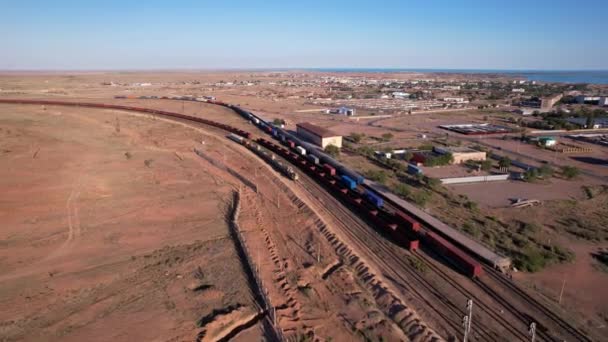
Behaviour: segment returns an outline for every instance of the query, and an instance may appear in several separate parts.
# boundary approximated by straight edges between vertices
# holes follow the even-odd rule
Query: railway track
[[[542,315],[535,315],[537,327],[537,332],[543,334],[548,334],[547,329],[547,321],[553,324],[553,326],[559,327],[566,336],[552,337],[556,340],[560,341],[565,338],[569,341],[579,341],[590,342],[593,340],[578,329],[574,327],[522,289],[499,273],[492,269],[486,268],[486,275],[490,277],[506,289],[520,297],[521,301],[528,304],[528,308],[531,308]],[[531,324],[532,315],[521,311],[514,307],[516,305],[511,303],[493,290],[486,279],[480,279],[475,282],[488,293],[492,293],[501,301],[520,312],[522,319],[527,319]],[[547,319],[538,320],[539,317],[544,317]]]
[[[457,303],[453,300],[446,298],[444,294],[420,274],[406,259],[405,250],[397,251],[398,247],[388,241],[359,218],[352,217],[352,213],[336,199],[325,191],[321,186],[306,176],[301,179],[306,191],[313,196],[323,201],[325,205],[325,211],[343,224],[342,231],[362,249],[372,250],[376,263],[383,267],[382,271],[396,281],[399,281],[399,286],[404,287],[415,297],[422,302],[449,325],[452,334],[458,338],[462,338],[462,318],[465,314],[464,307],[466,297],[461,303]],[[493,331],[479,321],[474,321],[474,340],[487,341],[496,341],[500,340],[511,341],[499,332]],[[429,295],[435,302],[429,301]],[[417,285],[411,284],[414,279]],[[512,333],[516,336],[522,336],[517,333]],[[420,288],[427,292],[423,294]]]

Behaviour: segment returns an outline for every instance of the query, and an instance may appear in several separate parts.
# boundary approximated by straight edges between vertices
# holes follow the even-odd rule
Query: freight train
[[[253,152],[259,156],[268,163],[276,170],[280,172],[286,176],[290,179],[295,181],[299,179],[298,174],[288,165],[286,165],[277,159],[276,159],[275,155],[264,150],[260,145],[256,144],[245,138],[232,133],[228,135],[228,138],[246,147]]]
[[[302,140],[283,129],[274,126],[253,114],[237,106],[225,103],[208,97],[176,96],[160,98],[166,99],[204,102],[226,107],[231,109],[288,147],[288,149],[261,138],[255,142],[288,160],[306,172],[357,213],[361,213],[366,220],[370,221],[383,233],[388,235],[395,241],[412,250],[417,250],[419,238],[472,278],[482,275],[482,267],[464,252],[436,234],[422,229],[420,223],[409,215],[401,211],[389,212],[383,208],[383,196],[370,189],[360,190],[365,180],[361,175],[345,166],[321,151],[317,147]],[[136,111],[198,122],[225,130],[246,139],[251,138],[251,134],[240,129],[205,119],[160,110],[137,107],[91,103],[80,103],[51,101],[0,99],[0,103],[79,106]],[[297,177],[297,173],[287,171],[288,177]],[[260,157],[273,159],[270,154],[261,154]],[[416,174],[420,171],[413,168],[409,172]],[[280,170],[287,170],[282,163]],[[253,145],[245,145],[251,150]],[[129,96],[117,98],[135,98]],[[157,97],[139,97],[148,99]]]

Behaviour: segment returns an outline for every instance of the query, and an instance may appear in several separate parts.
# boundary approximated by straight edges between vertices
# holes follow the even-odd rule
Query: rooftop
[[[304,123],[300,123],[296,124],[296,126],[312,133],[322,138],[333,137],[339,136],[340,135],[326,128],[315,125],[308,122],[302,122]]]
[[[447,151],[451,153],[474,153],[483,152],[464,146],[451,146],[447,147],[443,146],[439,146],[435,147],[436,150],[440,150]]]

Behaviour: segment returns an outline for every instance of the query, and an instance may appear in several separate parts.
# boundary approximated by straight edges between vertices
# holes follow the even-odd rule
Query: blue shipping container
[[[366,190],[366,198],[375,206],[379,208],[381,208],[383,205],[383,199],[378,195],[369,190]]]
[[[422,170],[416,166],[412,164],[408,164],[407,171],[408,173],[413,175],[422,174]]]
[[[356,182],[349,177],[342,174],[341,179],[342,182],[348,189],[353,190],[356,188],[357,184]]]

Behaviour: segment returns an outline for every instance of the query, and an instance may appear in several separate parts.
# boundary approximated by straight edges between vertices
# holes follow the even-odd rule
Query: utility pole
[[[536,333],[536,323],[534,322],[533,321],[530,325],[529,330],[530,331],[528,331],[531,338],[531,342],[533,342],[535,341]]]
[[[317,246],[317,263],[320,263],[320,251],[321,253],[320,248],[321,250],[320,242],[319,242]]]
[[[468,328],[467,326],[468,332],[470,332],[472,323],[472,318],[473,304],[473,300],[471,299],[470,298],[467,302],[468,320]]]
[[[468,338],[468,327],[469,319],[467,315],[466,314],[463,318],[462,322],[464,330],[463,341],[463,342],[467,342]]]
[[[467,300],[466,310],[467,314],[463,317],[463,322],[462,320],[464,331],[463,338],[463,342],[467,342],[469,334],[470,334],[472,323],[472,317],[473,301],[474,300],[471,299]]]
[[[565,288],[566,278],[564,277],[560,293],[559,298],[559,304],[561,305],[564,289]]]

